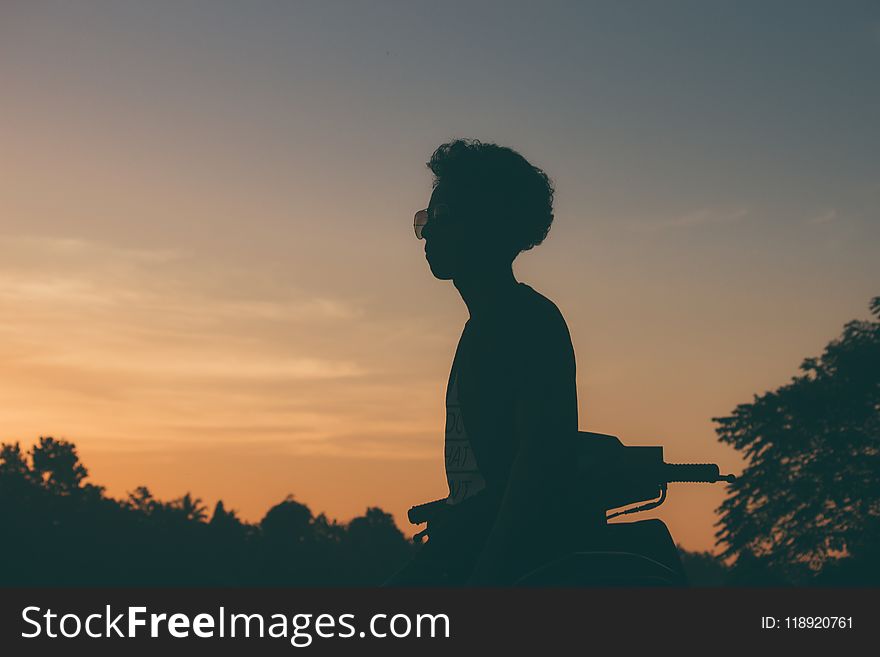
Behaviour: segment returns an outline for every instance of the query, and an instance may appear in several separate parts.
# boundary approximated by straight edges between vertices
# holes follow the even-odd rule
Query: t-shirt
[[[446,402],[445,451],[445,468],[449,491],[447,505],[456,505],[484,490],[487,485],[481,472],[463,421],[458,392],[458,369],[453,365],[447,389]]]
[[[449,493],[447,504],[456,507],[481,493],[479,506],[490,516],[503,496],[512,464],[520,448],[515,435],[515,414],[518,402],[540,409],[539,426],[532,426],[529,434],[538,444],[528,445],[529,468],[533,468],[534,508],[526,500],[522,513],[551,516],[557,500],[560,505],[574,473],[573,442],[578,426],[574,352],[566,323],[556,306],[529,286],[520,283],[487,315],[469,319],[464,327],[451,368],[446,395],[445,460]]]

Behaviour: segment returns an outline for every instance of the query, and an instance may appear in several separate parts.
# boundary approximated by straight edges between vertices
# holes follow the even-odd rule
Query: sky
[[[549,174],[556,187],[556,217],[547,242],[517,259],[516,275],[555,301],[568,321],[577,357],[581,429],[617,434],[627,444],[663,444],[667,461],[718,462],[725,471],[740,472],[740,455],[717,442],[711,419],[789,380],[805,357],[817,355],[848,319],[866,317],[868,300],[879,293],[880,5],[869,2],[164,2],[6,2],[0,6],[0,441],[30,444],[45,435],[74,441],[92,479],[117,497],[145,484],[161,499],[192,493],[211,505],[219,499],[253,522],[288,494],[342,522],[375,505],[393,513],[406,532],[405,509],[446,494],[443,461],[444,391],[452,355],[467,313],[452,284],[432,279],[411,226],[413,212],[427,205],[432,179],[424,164],[436,146],[454,137],[473,137],[513,147]],[[658,513],[685,548],[711,550],[723,487],[675,485]]]

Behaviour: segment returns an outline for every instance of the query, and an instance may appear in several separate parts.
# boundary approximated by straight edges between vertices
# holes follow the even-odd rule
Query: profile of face
[[[450,280],[479,270],[493,260],[493,245],[479,223],[479,219],[465,216],[461,199],[456,198],[451,189],[441,183],[434,188],[429,202],[428,211],[429,219],[422,232],[425,242],[425,256],[433,275],[440,280]]]
[[[424,228],[422,234],[425,241],[425,256],[433,275],[440,280],[449,280],[454,278],[457,269],[456,264],[463,240],[461,223],[454,220],[450,206],[450,196],[442,184],[434,188],[428,206],[429,221]]]

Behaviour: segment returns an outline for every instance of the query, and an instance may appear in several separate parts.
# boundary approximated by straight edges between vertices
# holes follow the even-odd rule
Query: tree
[[[730,571],[722,559],[708,551],[700,551],[690,552],[677,545],[683,568],[686,574],[689,585],[693,587],[716,587],[725,585]]]
[[[192,521],[198,523],[204,522],[207,517],[207,509],[202,503],[201,498],[193,498],[190,493],[186,493],[182,498],[172,501],[171,507],[180,512],[187,521]]]
[[[80,463],[75,446],[71,443],[63,440],[57,441],[51,437],[40,437],[38,444],[33,447],[31,452],[32,468],[35,475],[41,479],[48,490],[58,494],[71,494],[80,488],[82,482],[87,476],[87,469]]]
[[[288,495],[286,499],[269,510],[260,523],[265,538],[270,542],[290,547],[305,542],[312,534],[312,513],[308,506],[295,501],[292,495]]]
[[[377,507],[369,507],[363,516],[356,517],[349,522],[343,542],[343,547],[347,556],[345,560],[351,567],[351,580],[360,585],[377,586],[394,574],[412,553],[412,546],[397,527],[392,516]]]
[[[828,573],[847,563],[846,571],[876,578],[877,540],[880,524],[880,296],[871,301],[872,320],[847,322],[841,336],[828,344],[820,358],[807,358],[789,384],[754,398],[752,403],[738,405],[729,417],[714,418],[718,439],[744,453],[747,463],[742,475],[731,485],[729,497],[721,504],[718,538],[724,549],[722,556],[740,558],[786,576],[792,583],[806,583],[823,570]]]
[[[0,445],[0,476],[9,477],[13,477],[19,479],[29,479],[32,473],[24,453],[22,452],[19,442],[11,444],[5,444]]]
[[[157,504],[155,499],[147,487],[143,486],[139,486],[133,492],[129,493],[129,498],[123,503],[129,508],[145,516],[149,516],[153,511]]]

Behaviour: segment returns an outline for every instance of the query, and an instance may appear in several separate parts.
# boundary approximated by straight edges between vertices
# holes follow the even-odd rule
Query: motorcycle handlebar
[[[410,508],[407,515],[410,523],[416,525],[424,523],[434,517],[445,508],[447,507],[447,499],[443,498],[419,505]]]
[[[644,477],[646,482],[662,485],[663,495],[660,501],[665,500],[665,483],[700,483],[733,482],[737,478],[733,475],[721,475],[718,465],[708,463],[678,464],[661,462],[658,470],[655,466],[643,471],[636,476]],[[415,525],[421,524],[438,517],[450,509],[445,498],[412,507],[408,512],[408,520]],[[644,510],[644,506],[634,510]],[[613,506],[622,506],[621,503]]]
[[[731,475],[721,475],[719,468],[716,464],[677,464],[663,463],[663,477],[666,483],[680,482],[701,483],[715,483],[720,481],[731,482],[735,480],[735,476]]]

